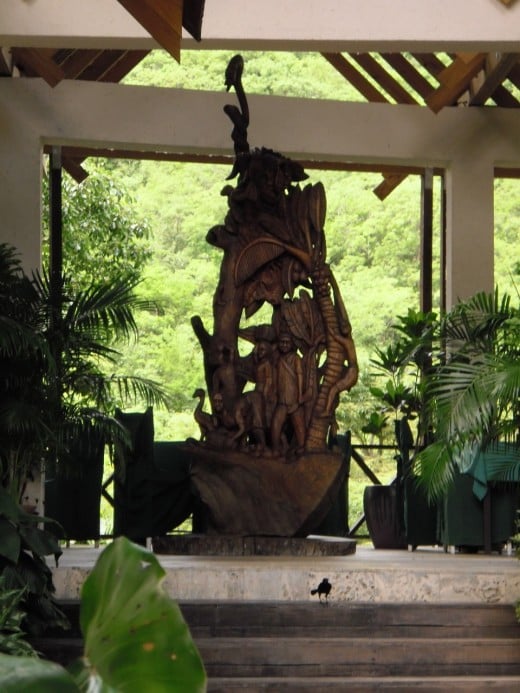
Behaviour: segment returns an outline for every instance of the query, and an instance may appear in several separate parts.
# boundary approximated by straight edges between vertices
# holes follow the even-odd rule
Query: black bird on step
[[[320,602],[322,602],[322,595],[326,596],[325,597],[325,602],[328,603],[328,596],[332,588],[332,586],[328,579],[329,578],[324,578],[320,583],[316,589],[311,589],[311,595],[318,594]]]

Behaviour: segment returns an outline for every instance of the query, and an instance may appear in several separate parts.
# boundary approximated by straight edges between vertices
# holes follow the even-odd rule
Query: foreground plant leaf
[[[0,690],[5,693],[78,693],[78,688],[74,680],[68,672],[59,665],[32,657],[5,655],[0,653]]]
[[[80,620],[85,642],[82,679],[89,678],[89,691],[118,691],[158,693],[163,691],[185,693],[194,693],[207,690],[204,666],[179,608],[160,588],[165,572],[153,554],[121,536],[105,549],[83,587]]]

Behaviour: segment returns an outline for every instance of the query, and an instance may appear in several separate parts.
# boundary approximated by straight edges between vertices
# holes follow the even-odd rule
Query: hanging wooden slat
[[[353,85],[361,95],[371,102],[388,103],[388,99],[372,85],[370,81],[365,78],[347,59],[342,53],[322,53],[323,57],[344,77]]]
[[[379,85],[386,92],[398,103],[403,104],[418,104],[417,100],[408,92],[368,53],[351,53],[351,58],[359,64]]]
[[[117,0],[148,32],[151,36],[180,63],[180,46],[182,34],[183,0]]]
[[[433,112],[437,113],[445,106],[454,104],[459,97],[468,89],[471,81],[482,68],[486,58],[486,53],[480,53],[476,54],[458,54],[455,60],[437,76],[441,86],[436,90],[426,99],[426,103]]]

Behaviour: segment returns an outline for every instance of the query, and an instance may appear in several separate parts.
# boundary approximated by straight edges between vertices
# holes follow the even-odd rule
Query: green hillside
[[[126,190],[133,199],[132,213],[136,222],[149,226],[148,248],[151,254],[143,273],[142,294],[160,301],[161,311],[139,315],[140,337],[138,344],[125,350],[123,370],[155,378],[172,389],[175,412],[156,412],[156,438],[180,439],[197,433],[192,417],[194,388],[204,386],[201,355],[189,318],[196,313],[211,323],[211,306],[221,253],[204,241],[210,227],[223,221],[227,200],[219,194],[229,173],[228,166],[130,161],[110,161],[104,166],[116,186]],[[349,428],[358,433],[372,407],[367,388],[370,378],[369,360],[376,346],[385,346],[390,338],[390,327],[396,316],[418,306],[420,202],[420,177],[411,175],[382,203],[372,192],[381,180],[380,174],[343,173],[311,170],[309,179],[323,181],[327,195],[327,221],[328,257],[340,285],[351,320],[362,369],[361,382],[349,396],[344,394],[338,416],[342,429]],[[361,100],[360,96],[319,54],[245,53],[244,85],[247,92],[323,98]],[[126,83],[224,91],[224,71],[232,52],[183,51],[181,66],[164,52],[154,51],[126,79]],[[512,273],[518,273],[517,250],[519,245],[518,212],[520,201],[518,182],[501,180],[496,182],[496,280],[504,290],[512,288]],[[438,222],[436,218],[434,282],[435,302],[439,297]],[[439,182],[435,181],[435,209],[439,209]],[[85,164],[93,172],[99,164],[91,160]],[[208,120],[217,115],[208,113]]]

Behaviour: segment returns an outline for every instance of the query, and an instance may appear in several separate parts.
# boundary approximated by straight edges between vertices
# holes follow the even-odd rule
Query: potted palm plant
[[[6,245],[0,245],[0,386],[1,394],[0,421],[0,482],[17,501],[21,500],[23,485],[33,469],[43,466],[49,475],[67,476],[76,472],[86,474],[89,455],[78,455],[78,440],[87,451],[99,450],[99,444],[126,440],[126,432],[113,414],[115,407],[130,401],[144,401],[149,405],[169,403],[167,393],[156,383],[140,377],[108,374],[118,357],[117,341],[138,334],[132,310],[147,304],[135,295],[136,279],[113,279],[110,283],[96,282],[85,288],[72,289],[66,278],[61,289],[62,299],[58,317],[52,314],[54,309],[48,277],[36,273],[29,277],[23,273],[15,249]],[[86,464],[78,471],[77,462],[82,459]]]
[[[434,542],[432,513],[421,494],[416,493],[411,475],[412,458],[414,451],[423,445],[429,434],[425,405],[425,377],[432,367],[432,354],[437,318],[435,314],[409,309],[406,315],[398,316],[396,323],[392,326],[397,337],[386,349],[376,349],[376,357],[370,361],[377,370],[377,375],[385,378],[383,385],[370,388],[371,394],[380,402],[375,415],[381,417],[393,416],[395,438],[398,450],[396,458],[397,465],[395,477],[389,485],[366,486],[364,494],[364,511],[370,535],[376,548],[402,548],[408,545],[415,546],[423,541]]]
[[[446,499],[458,494],[457,503],[461,503],[462,483],[469,483],[460,476],[469,474],[471,481],[470,489],[483,498],[487,496],[488,481],[519,482],[520,475],[520,309],[512,304],[510,295],[500,295],[497,288],[493,293],[479,293],[467,301],[460,303],[443,318],[441,325],[441,334],[446,346],[447,360],[430,375],[427,385],[429,412],[435,431],[435,440],[418,454],[414,463],[415,469],[430,497]],[[510,503],[506,503],[509,516],[509,533],[513,532],[517,493],[513,487]],[[444,543],[452,543],[448,538]]]

